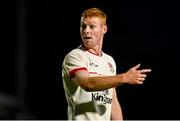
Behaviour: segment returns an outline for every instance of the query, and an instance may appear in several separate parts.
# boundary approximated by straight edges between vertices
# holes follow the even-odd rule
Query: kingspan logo
[[[113,99],[109,97],[109,90],[107,90],[100,92],[92,93],[92,100],[96,101],[100,101],[104,103],[102,104],[111,104],[112,100]]]

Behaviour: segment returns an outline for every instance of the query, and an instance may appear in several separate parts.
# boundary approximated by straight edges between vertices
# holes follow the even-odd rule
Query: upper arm
[[[86,86],[85,83],[86,85],[85,81],[86,83],[85,79],[86,81],[89,77],[89,73],[87,69],[87,63],[86,58],[83,54],[82,52],[75,51],[71,51],[65,58],[63,64],[63,68],[65,71],[67,75],[68,76],[69,76],[72,81],[83,88]]]
[[[119,103],[118,102],[118,100],[116,90],[117,89],[113,88],[113,104]]]
[[[112,108],[111,119],[114,120],[123,120],[123,116],[121,106],[118,100],[116,92],[116,90],[114,87],[113,91],[113,95],[112,104]]]
[[[117,97],[116,90],[117,89],[113,88],[113,92],[112,101],[112,108],[117,107],[115,106],[119,106],[119,102]]]
[[[76,84],[80,86],[86,90],[87,86],[88,88],[87,81],[89,77],[89,72],[86,70],[78,70],[80,71],[75,72],[72,78],[72,79]]]

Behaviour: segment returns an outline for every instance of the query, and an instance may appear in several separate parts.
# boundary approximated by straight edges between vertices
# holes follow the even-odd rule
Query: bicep
[[[123,120],[123,116],[121,107],[117,97],[116,90],[114,87],[113,91],[113,95],[112,108],[111,119],[116,120]]]
[[[87,85],[87,81],[89,77],[89,72],[86,70],[80,70],[76,72],[75,72],[72,78],[70,79],[74,80],[72,81],[83,88],[85,88]]]
[[[116,90],[117,89],[113,88],[113,103],[118,103],[117,94],[116,95]]]
[[[116,90],[117,89],[113,88],[113,92],[112,103],[112,108],[116,110],[118,109],[119,111],[121,107],[117,96]]]

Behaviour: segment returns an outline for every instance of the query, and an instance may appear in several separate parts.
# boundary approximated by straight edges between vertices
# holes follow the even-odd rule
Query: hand
[[[123,77],[124,82],[123,80],[124,83],[133,84],[143,84],[144,81],[147,76],[145,73],[151,72],[151,69],[144,69],[138,70],[138,69],[140,66],[140,64],[137,65],[131,68],[125,73],[124,74],[124,79]]]

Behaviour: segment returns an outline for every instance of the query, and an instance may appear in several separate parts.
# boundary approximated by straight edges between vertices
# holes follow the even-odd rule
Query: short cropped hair
[[[88,17],[92,18],[93,17],[97,17],[101,18],[104,25],[106,25],[106,15],[104,11],[98,8],[91,8],[86,10],[82,13],[81,17],[88,18]]]

